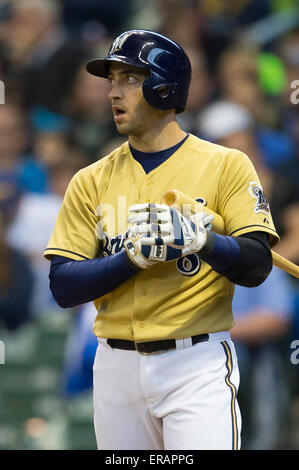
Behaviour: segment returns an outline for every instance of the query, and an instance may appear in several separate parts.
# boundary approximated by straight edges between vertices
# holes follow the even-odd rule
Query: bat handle
[[[178,210],[185,215],[192,213],[200,212],[205,211],[209,215],[213,215],[214,219],[212,223],[213,231],[221,235],[226,234],[225,225],[223,218],[221,216],[202,204],[197,202],[191,197],[182,193],[177,190],[172,190],[165,193],[162,197],[162,203],[172,206]],[[293,276],[299,279],[299,266],[293,263],[272,250],[271,250],[273,261],[273,265],[283,270]]]
[[[162,203],[172,206],[181,212],[182,214],[187,216],[193,213],[201,212],[205,211],[207,215],[213,215],[214,219],[212,223],[213,227],[213,231],[217,233],[222,235],[226,234],[225,225],[223,218],[218,214],[202,204],[198,202],[191,197],[184,194],[177,190],[173,190],[167,192],[163,194],[162,199]]]
[[[274,251],[272,249],[271,251],[273,260],[273,264],[277,267],[285,271],[291,275],[297,278],[299,278],[299,266],[298,266],[280,255]]]

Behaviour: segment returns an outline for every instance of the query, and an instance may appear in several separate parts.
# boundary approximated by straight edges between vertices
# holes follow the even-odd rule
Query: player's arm
[[[219,235],[212,232],[207,234],[207,241],[199,255],[203,261],[207,262],[215,271],[229,279],[233,284],[249,287],[256,287],[264,282],[272,270],[272,257],[268,234],[261,231],[244,234],[238,237],[226,236]]]
[[[207,230],[204,223],[205,213],[200,213],[187,217],[166,205],[161,205],[148,203],[135,205],[130,208],[131,215],[128,219],[130,223],[134,224],[132,230],[140,234],[147,235],[146,243],[153,246],[160,246],[169,245],[174,248],[181,248],[183,256],[197,252],[201,259],[206,262],[217,272],[226,277],[235,284],[250,287],[255,287],[262,284],[272,270],[272,255],[267,233],[261,231],[243,235],[238,237],[219,235]]]
[[[76,261],[66,257],[57,256],[53,256],[51,261],[50,276],[50,286],[53,296],[60,307],[64,308],[68,308],[83,304],[96,299],[112,291],[136,274],[139,270],[137,266],[131,263],[124,250],[116,254],[106,257],[80,261]]]
[[[55,299],[59,305],[64,308],[70,308],[96,299],[114,290],[137,273],[142,269],[146,269],[155,264],[167,262],[180,258],[183,255],[181,249],[175,249],[166,245],[159,247],[151,247],[143,244],[144,237],[134,236],[130,232],[124,242],[124,249],[120,252],[109,256],[98,258],[78,261],[62,256],[52,256],[50,272],[50,288]]]
[[[60,306],[64,308],[68,308],[94,300],[112,291],[128,280],[142,269],[146,269],[157,263],[169,262],[177,259],[182,256],[182,249],[171,247],[165,244],[160,246],[149,246],[146,242],[146,237],[135,234],[129,230],[127,237],[124,241],[124,249],[120,252],[106,257],[77,261],[71,259],[63,256],[52,255],[50,273],[50,288],[55,299]],[[207,231],[211,229],[210,221],[210,217],[205,217],[202,222]]]

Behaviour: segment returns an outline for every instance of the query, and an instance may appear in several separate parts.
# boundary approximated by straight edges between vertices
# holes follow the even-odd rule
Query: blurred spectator
[[[81,169],[88,165],[88,159],[86,155],[82,152],[75,146],[73,147],[70,143],[68,150],[63,159],[51,167],[50,174],[50,194],[53,194],[63,199],[66,189],[72,177]]]
[[[70,149],[70,146],[72,142],[73,126],[71,119],[64,115],[55,113],[43,107],[38,107],[29,113],[34,134],[33,137],[32,150],[36,160],[45,168],[47,175],[47,191],[49,190],[48,185],[49,173],[52,167],[54,167],[59,163],[64,160]],[[75,149],[76,153],[79,149]]]
[[[227,0],[224,2],[221,0],[198,0],[201,9],[207,18],[216,23],[215,28],[217,23],[223,23],[223,28],[227,26],[227,33],[231,33],[232,29],[236,29],[236,26],[240,26],[245,24],[249,24],[266,16],[271,10],[271,1],[267,0],[241,0],[243,1]]]
[[[244,107],[228,102],[216,102],[204,110],[200,117],[199,124],[199,132],[216,143],[231,148],[235,148],[247,154],[252,161],[255,167],[267,198],[270,203],[271,211],[274,223],[281,238],[280,243],[274,248],[278,253],[294,262],[298,262],[299,258],[299,247],[298,243],[299,235],[299,187],[291,183],[282,172],[269,167],[267,163],[255,133],[255,123],[251,116]]]
[[[134,0],[113,0],[113,8],[111,8],[111,0],[64,0],[63,5],[64,20],[68,27],[73,30],[79,31],[83,25],[96,21],[113,36],[117,36],[122,31],[130,28],[130,21],[134,13]]]
[[[31,263],[35,281],[33,300],[33,309],[35,315],[41,315],[50,311],[53,307],[57,308],[49,288],[49,282],[48,278],[49,270],[48,264],[42,255],[44,248],[47,244],[54,226],[66,188],[74,174],[86,165],[87,161],[86,157],[75,149],[70,148],[64,158],[49,167],[49,192],[44,194],[27,194],[22,197],[15,217],[9,227],[7,236],[10,244],[27,256]]]
[[[1,219],[0,220],[3,225],[2,230],[5,230],[13,220],[18,210],[22,194],[19,187],[19,183],[15,175],[8,175],[0,173],[0,215]]]
[[[74,77],[72,85],[64,103],[64,112],[72,124],[72,135],[77,144],[89,157],[91,161],[95,161],[98,157],[100,148],[116,134],[115,126],[112,117],[111,105],[108,96],[110,88],[107,80],[95,77],[87,73],[85,67],[81,66],[78,70]]]
[[[294,294],[291,288],[286,274],[275,266],[266,281],[258,287],[252,289],[236,286],[233,302],[235,325],[231,330],[231,335],[236,348],[241,378],[238,398],[242,415],[242,449],[272,450],[286,446],[291,436],[289,408],[292,391],[292,382],[289,371],[289,347],[287,343],[294,313]]]
[[[282,62],[277,55],[237,46],[232,46],[224,51],[218,61],[218,86],[221,99],[239,104],[247,109],[254,120],[258,135],[259,144],[263,151],[268,164],[272,167],[277,167],[296,157],[296,145],[287,128],[283,129],[280,123],[280,108],[279,103],[286,87],[286,73]]]
[[[290,134],[296,143],[297,152],[296,157],[293,161],[289,162],[285,166],[284,171],[286,171],[288,178],[294,182],[299,187],[299,104],[299,52],[299,29],[287,35],[282,38],[277,45],[277,49],[284,63],[287,76],[287,84],[283,98],[282,106],[280,110],[281,125],[284,130]]]
[[[237,46],[226,49],[219,59],[218,68],[219,91],[224,100],[231,101],[246,107],[254,119],[260,134],[260,143],[271,160],[271,164],[276,166],[287,161],[295,158],[296,150],[295,140],[287,127],[282,125],[280,114],[281,110],[280,101],[287,88],[287,73],[281,60],[277,55]]]
[[[71,81],[77,69],[88,56],[83,41],[76,40],[69,36],[63,24],[62,20],[60,3],[55,0],[23,0],[11,2],[11,9],[9,18],[6,23],[6,29],[2,30],[1,53],[5,80],[9,89],[13,81],[21,87],[24,100],[23,104],[27,108],[41,105],[54,111],[59,111],[62,100],[68,90]]]
[[[299,29],[282,37],[282,38],[278,43],[276,48],[282,59],[286,70],[288,85],[285,96],[287,106],[293,104],[290,99],[291,83],[294,81],[298,80],[299,64],[299,55],[298,51],[299,45]]]
[[[181,126],[187,131],[192,133],[196,133],[196,123],[198,115],[202,108],[208,104],[212,98],[215,88],[213,81],[213,78],[209,72],[205,57],[203,51],[199,48],[184,48],[189,57],[192,69],[192,76],[189,91],[186,109],[184,113],[178,115],[177,119]]]
[[[200,44],[200,19],[196,3],[192,0],[157,0],[157,12],[160,22],[159,31],[177,42],[186,48],[197,48]]]
[[[276,125],[278,120],[276,108],[266,98],[261,87],[259,71],[259,60],[258,51],[252,49],[248,49],[234,45],[223,52],[220,57],[218,63],[218,84],[220,93],[223,99],[241,104],[247,108],[254,118],[258,125],[268,126],[272,127]]]
[[[239,36],[243,29],[255,22],[265,17],[270,11],[270,0],[241,0],[243,1],[229,0],[225,1],[221,0],[196,0],[199,8],[199,12],[201,19],[200,23],[201,33],[201,44],[206,52],[209,65],[213,71],[221,53],[234,44],[238,44]]]
[[[198,117],[197,128],[197,133],[202,137],[216,143],[221,139],[228,137],[236,133],[253,131],[255,127],[255,123],[254,119],[245,107],[234,102],[222,100],[224,101],[216,101],[204,108]]]
[[[278,132],[269,128],[261,127],[256,121],[246,106],[236,102],[227,100],[216,100],[199,114],[197,121],[197,134],[202,137],[216,142],[218,138],[226,137],[230,133],[234,133],[239,131],[248,129],[253,132],[263,155],[264,163],[272,169],[279,169],[282,165],[287,164],[296,158],[296,148],[295,141],[286,133],[282,132]]]
[[[97,312],[93,303],[91,302],[80,307],[73,318],[73,325],[66,344],[64,362],[62,373],[61,388],[63,394],[69,398],[73,398],[92,389],[93,379],[93,367],[94,359],[98,342],[92,328]]]
[[[14,330],[32,319],[32,312],[30,307],[33,290],[33,275],[28,261],[23,254],[9,245],[6,240],[4,226],[1,212],[0,215],[0,303],[0,327],[10,330]]]
[[[43,165],[36,161],[28,152],[30,137],[29,131],[25,116],[21,109],[12,105],[0,105],[0,177],[15,177],[21,191],[43,192],[46,188],[46,170]]]
[[[22,159],[28,143],[28,136],[26,132],[24,114],[16,107],[5,105],[0,106],[0,172],[10,172],[19,162],[20,156]]]
[[[59,163],[64,160],[69,150],[68,135],[58,131],[52,130],[54,131],[46,131],[38,132],[35,137],[34,142],[34,152],[37,157],[38,161],[46,168],[48,178],[52,167],[54,167]]]

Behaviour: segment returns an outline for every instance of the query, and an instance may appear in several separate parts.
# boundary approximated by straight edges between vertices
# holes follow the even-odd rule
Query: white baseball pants
[[[98,450],[234,450],[240,449],[241,418],[237,398],[237,392],[239,384],[239,373],[235,349],[228,332],[218,332],[210,335],[209,341],[196,344],[185,349],[175,349],[154,354],[145,355],[135,351],[122,350],[110,347],[104,339],[99,339],[94,365],[94,421]]]

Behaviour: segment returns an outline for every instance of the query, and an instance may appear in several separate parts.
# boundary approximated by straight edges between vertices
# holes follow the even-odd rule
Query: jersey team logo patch
[[[266,199],[266,197],[261,186],[256,182],[250,182],[249,189],[248,187],[249,193],[253,198],[257,199],[256,205],[254,210],[256,213],[261,212],[268,215],[270,210],[269,205],[269,204]]]

